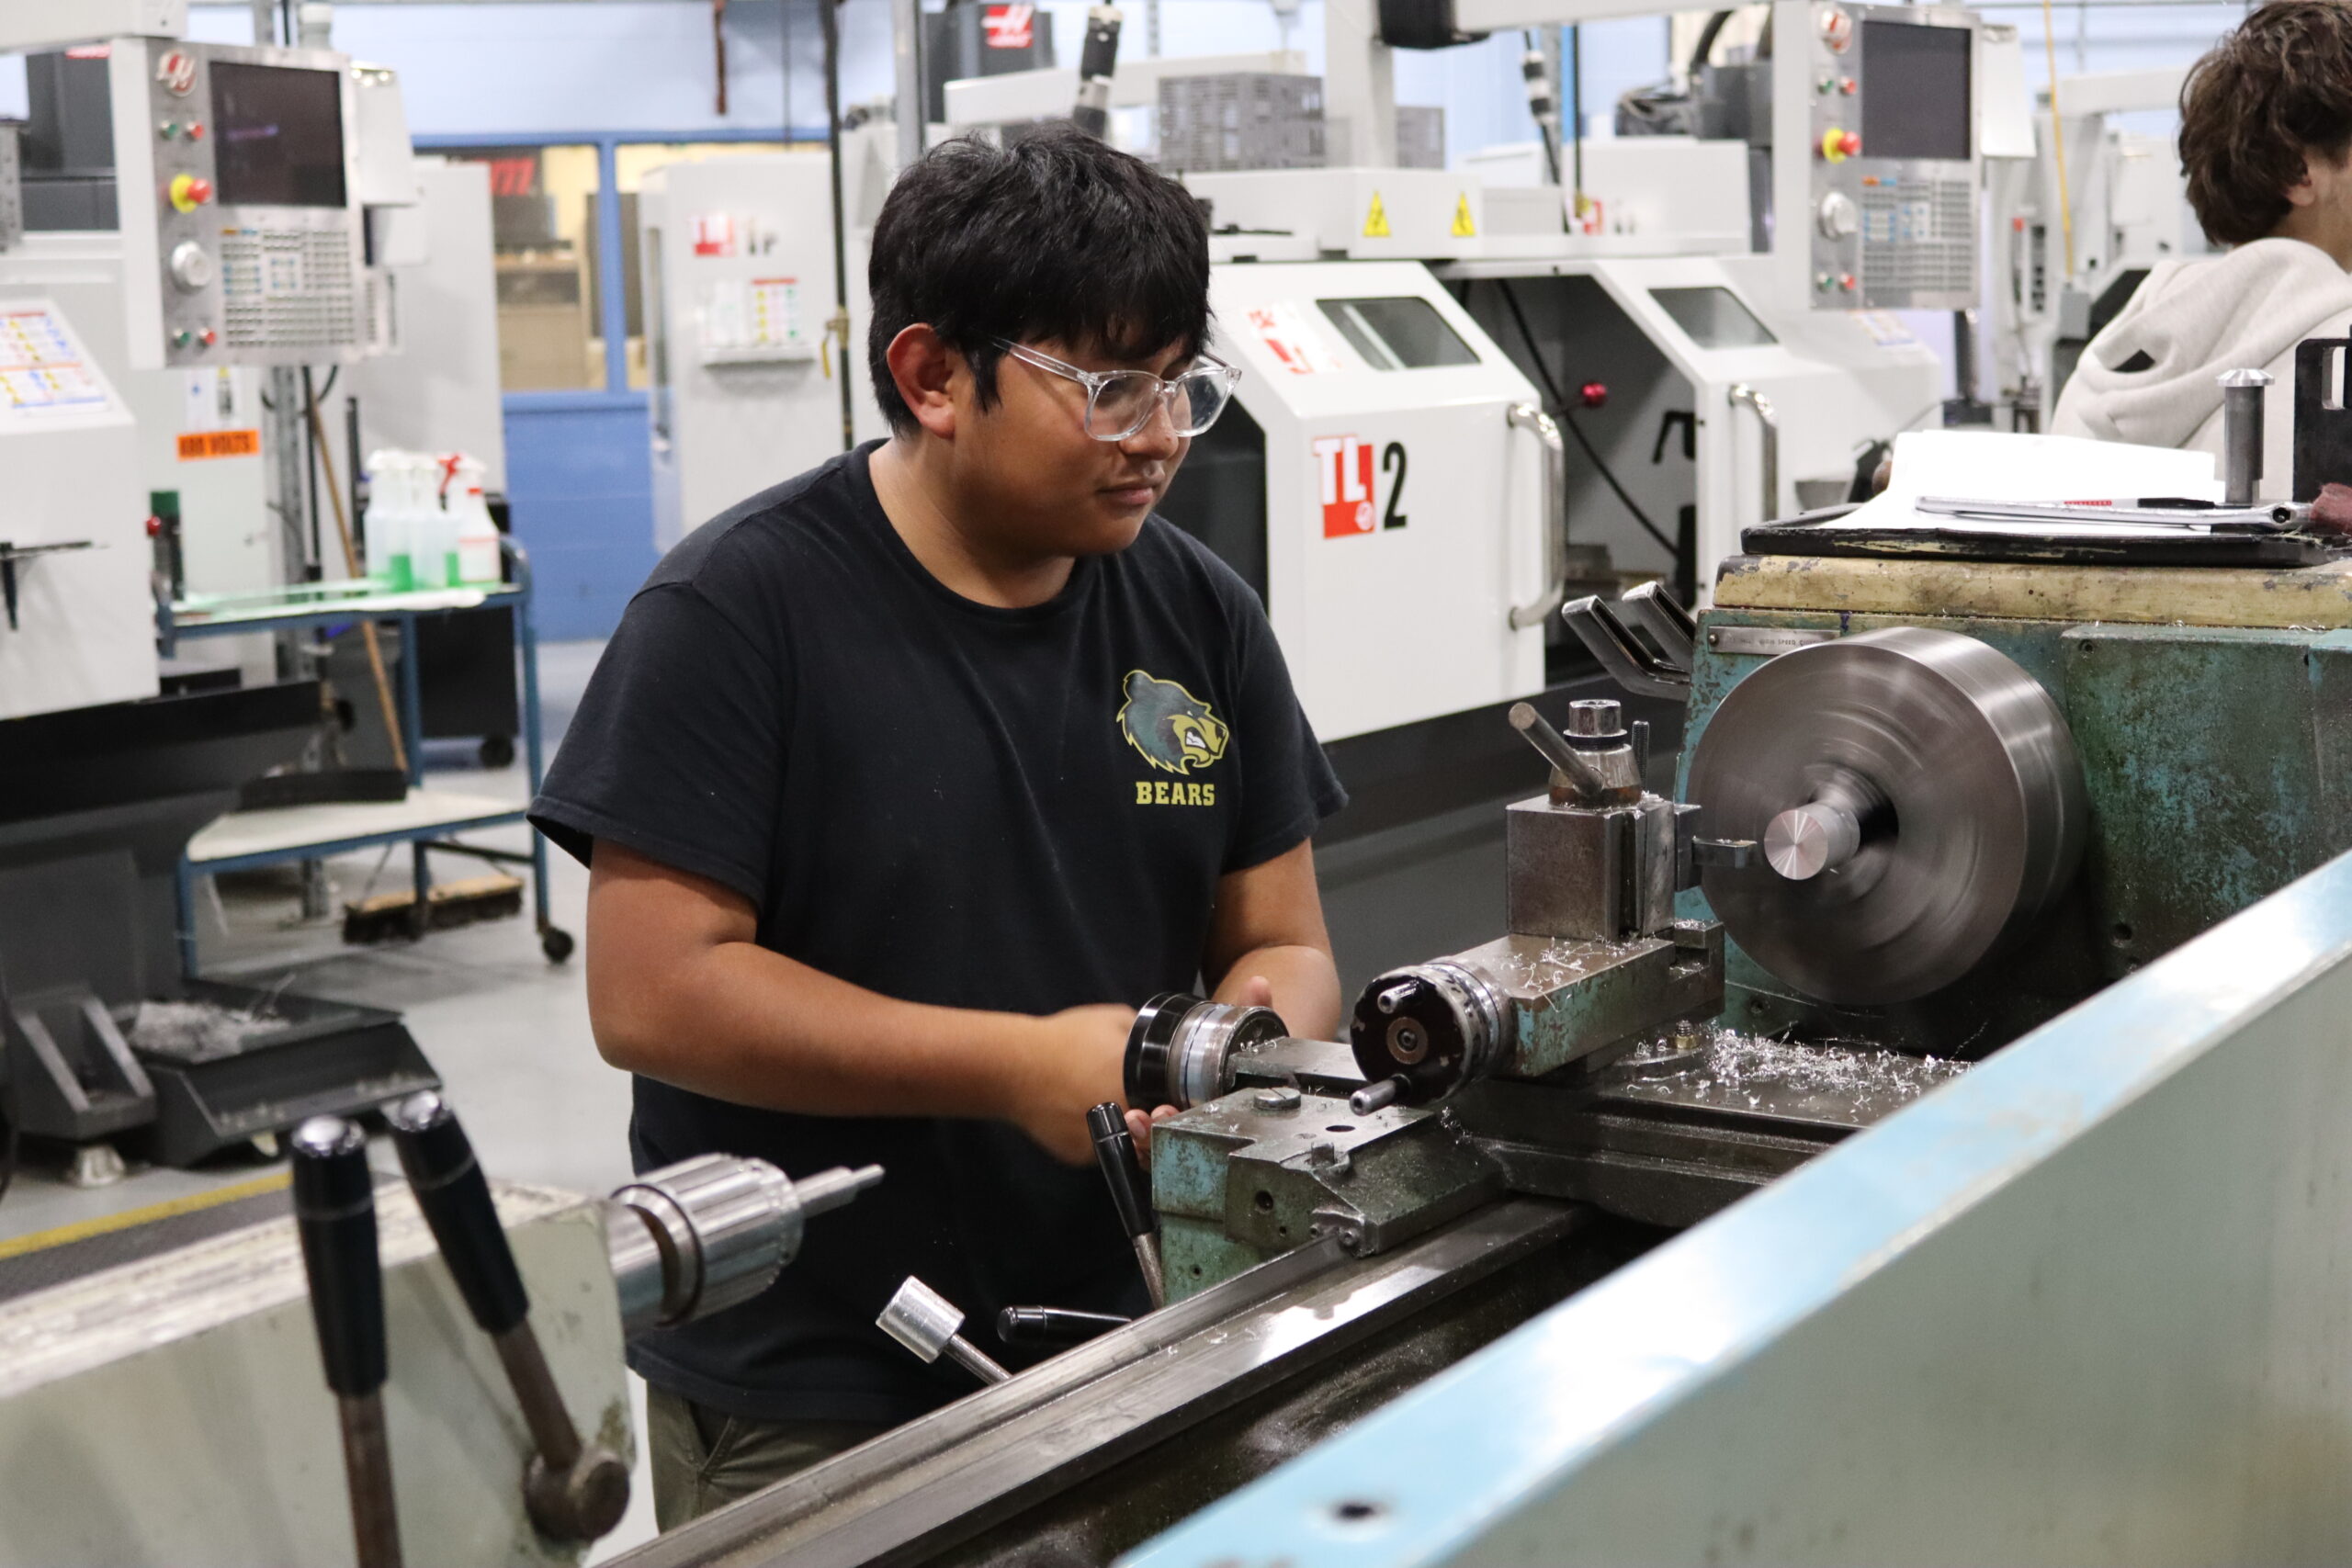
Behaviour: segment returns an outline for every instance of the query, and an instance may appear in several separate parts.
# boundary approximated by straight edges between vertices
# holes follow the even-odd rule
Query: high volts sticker
[[[182,434],[176,437],[176,456],[179,462],[255,456],[260,450],[258,428],[202,431]]]

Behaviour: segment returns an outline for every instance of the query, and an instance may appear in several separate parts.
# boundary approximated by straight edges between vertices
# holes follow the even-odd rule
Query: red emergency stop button
[[[1861,140],[1858,133],[1851,130],[1834,128],[1825,132],[1820,143],[1820,149],[1825,158],[1833,164],[1860,154],[1861,149]]]
[[[187,213],[211,200],[214,191],[213,184],[207,179],[181,173],[173,178],[168,186],[168,195],[172,205],[178,212]]]

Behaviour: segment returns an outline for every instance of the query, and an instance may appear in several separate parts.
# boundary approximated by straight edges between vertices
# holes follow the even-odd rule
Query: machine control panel
[[[1810,122],[1805,152],[1811,165],[1811,292],[1815,305],[1833,309],[1965,309],[1977,297],[1976,21],[1958,7],[1852,6],[1827,0],[1815,6],[1808,66]]]
[[[368,345],[362,213],[353,160],[354,91],[346,59],[330,51],[206,44],[179,39],[131,38],[111,44],[110,67],[127,277],[154,279],[131,290],[131,354],[141,367],[244,364],[311,364],[359,357]]]

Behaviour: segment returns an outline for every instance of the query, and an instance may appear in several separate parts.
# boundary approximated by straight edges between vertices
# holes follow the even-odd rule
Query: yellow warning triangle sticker
[[[1452,236],[1458,238],[1476,237],[1476,232],[1471,208],[1465,192],[1458,196],[1457,205],[1451,229]]]
[[[1389,238],[1393,235],[1381,197],[1375,189],[1373,195],[1363,233],[1366,238]]]

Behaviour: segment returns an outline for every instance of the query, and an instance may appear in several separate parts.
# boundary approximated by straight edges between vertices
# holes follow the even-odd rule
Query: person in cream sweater
[[[2352,4],[2343,0],[2275,0],[2256,11],[2194,65],[2183,87],[2179,147],[2191,206],[2209,238],[2230,248],[2222,255],[2160,264],[2086,352],[2054,410],[2052,434],[2222,453],[2222,374],[2239,368],[2265,369],[2274,380],[2266,394],[2263,496],[2285,499],[2291,486],[2295,349],[2306,338],[2352,333]]]

